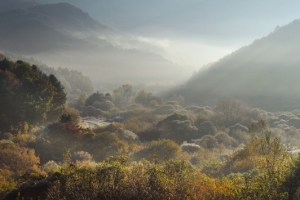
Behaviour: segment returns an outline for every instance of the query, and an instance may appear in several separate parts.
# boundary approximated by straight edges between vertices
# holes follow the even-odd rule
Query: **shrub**
[[[164,139],[157,141],[153,141],[143,149],[137,152],[133,155],[133,158],[137,160],[141,160],[142,158],[149,159],[150,159],[152,155],[157,155],[160,160],[167,160],[175,157],[179,151],[180,149],[179,147],[174,141],[166,139]]]
[[[182,148],[180,149],[184,152],[187,152],[192,153],[197,151],[201,149],[202,148],[198,145],[193,143],[183,143],[180,147]]]
[[[218,142],[216,138],[210,135],[206,135],[202,137],[201,138],[201,139],[194,140],[196,141],[194,142],[204,148],[208,149],[212,149],[218,146]]]
[[[233,133],[232,136],[232,137],[238,141],[239,143],[243,143],[247,142],[250,138],[250,136],[245,132],[241,131],[237,131]]]
[[[210,175],[214,177],[220,176],[220,174],[222,166],[222,162],[218,159],[212,158],[214,159],[210,159],[204,162],[204,165],[202,169],[202,172],[208,175]]]
[[[225,144],[223,145],[228,146],[232,145],[234,139],[230,137],[227,133],[223,132],[220,132],[218,133],[214,136],[217,140],[219,144]]]
[[[123,124],[117,122],[113,122],[115,123],[112,123],[107,126],[98,127],[98,128],[93,131],[96,133],[101,133],[108,132],[112,133],[120,129],[123,129],[124,128]]]
[[[72,122],[73,123],[76,125],[77,125],[81,122],[81,118],[78,112],[78,111],[75,110],[75,109],[67,107],[66,109],[65,107],[65,114],[70,115]]]
[[[35,151],[32,149],[21,147],[15,144],[6,144],[0,143],[0,198],[10,189],[11,189],[18,184],[23,183],[21,182],[27,181],[31,178],[30,175],[35,173],[39,175],[40,171],[38,165],[40,161],[38,157],[35,155]]]
[[[155,140],[159,140],[159,138],[161,138],[162,131],[157,128],[150,128],[148,129],[143,131],[139,133],[138,134],[140,141],[145,142],[149,142]]]
[[[172,94],[172,95],[168,100],[172,102],[176,102],[177,104],[182,105],[184,103],[185,99],[182,95]]]
[[[182,143],[183,141],[187,141],[193,138],[195,138],[195,134],[198,129],[194,126],[193,126],[191,121],[187,115],[183,115],[175,113],[174,114],[169,116],[162,120],[157,123],[157,128],[161,130],[162,130],[162,137],[174,140],[179,143]]]
[[[88,152],[82,151],[77,151],[76,153],[75,151],[72,155],[72,160],[76,162],[77,160],[78,162],[85,161],[91,161],[92,159],[92,154],[91,156]]]
[[[98,134],[91,140],[86,141],[82,146],[82,150],[83,149],[93,155],[93,158],[97,161],[101,161],[110,156],[124,154],[128,153],[128,144],[124,141],[120,140],[116,135],[112,134],[109,132],[104,132]]]
[[[0,198],[4,197],[5,194],[14,189],[17,185],[17,183],[10,178],[7,177],[8,172],[7,172],[2,169],[1,168],[0,177]]]
[[[119,129],[114,132],[112,133],[115,134],[120,138],[120,139],[130,143],[138,141],[138,136],[134,133],[132,131],[121,129]]]
[[[82,113],[82,116],[92,116],[97,117],[103,115],[105,112],[92,106],[88,106],[86,107],[85,107]]]
[[[109,111],[114,108],[115,108],[114,104],[112,104],[114,103],[108,100],[104,101],[101,102],[95,101],[92,105],[96,108],[100,109],[104,111]]]
[[[202,123],[206,121],[207,121],[207,117],[205,115],[201,114],[197,114],[196,117],[195,122],[194,120],[194,125],[197,127]]]
[[[144,131],[152,127],[153,127],[153,123],[150,122],[146,120],[141,117],[130,117],[132,118],[125,119],[123,123],[124,124],[124,128],[128,130],[132,131],[136,133],[139,133]]]
[[[134,102],[138,104],[142,105],[146,107],[152,107],[152,108],[163,103],[163,99],[160,98],[153,95],[152,93],[144,91],[145,90],[140,90],[142,91],[139,91],[137,95],[134,99]]]
[[[190,161],[192,165],[199,166],[200,162],[200,161],[199,157],[195,156],[194,156],[192,157],[191,157]]]
[[[99,102],[108,100],[110,101],[112,100],[110,94],[105,94],[97,92],[95,93],[94,93],[87,98],[85,102],[85,106],[89,106],[93,105],[93,103],[97,101]]]
[[[217,131],[217,129],[213,123],[209,121],[205,121],[203,122],[197,126],[198,130],[197,132],[197,136],[201,136],[199,137],[206,135],[215,135]]]
[[[154,111],[153,110],[154,114],[164,115],[169,114],[171,114],[175,112],[175,111],[183,109],[182,108],[182,107],[178,105],[178,103],[174,101],[168,101],[161,105],[156,107]]]
[[[238,123],[234,125],[229,127],[229,135],[233,135],[235,132],[240,131],[244,132],[248,132],[248,128],[247,127],[242,125]]]
[[[53,172],[59,168],[57,167],[61,166],[56,162],[52,160],[49,161],[42,166],[42,168],[45,172],[49,173]]]

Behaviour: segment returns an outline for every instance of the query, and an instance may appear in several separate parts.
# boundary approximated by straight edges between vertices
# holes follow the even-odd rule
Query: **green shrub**
[[[157,155],[160,161],[161,160],[167,160],[173,158],[175,158],[180,149],[180,148],[174,141],[166,139],[164,139],[157,141],[153,141],[149,144],[143,149],[137,152],[133,155],[133,158],[137,160],[140,160],[144,158],[146,159],[150,159],[152,155]]]
[[[206,135],[200,138],[201,139],[194,140],[196,144],[200,145],[202,147],[207,149],[211,149],[210,150],[217,147],[218,145],[218,140],[214,137],[210,135]]]
[[[157,128],[149,128],[151,129],[147,129],[139,133],[138,134],[140,141],[145,142],[150,142],[154,140],[159,140],[160,136],[161,138],[162,131]]]
[[[112,134],[109,132],[106,132],[98,134],[91,139],[93,140],[89,140],[84,143],[80,148],[90,153],[96,161],[101,161],[110,156],[124,154],[128,153],[128,144],[125,142],[119,139],[116,135]]]

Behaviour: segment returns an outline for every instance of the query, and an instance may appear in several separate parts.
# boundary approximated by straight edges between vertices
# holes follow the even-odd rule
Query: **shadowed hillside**
[[[183,86],[175,91],[185,96],[187,103],[191,103],[201,105],[211,104],[220,98],[233,98],[247,103],[248,105],[274,111],[283,110],[289,110],[299,108],[300,97],[299,88],[300,58],[298,54],[300,38],[299,36],[300,30],[300,21],[296,20],[291,23],[281,28],[277,27],[272,33],[267,36],[255,41],[250,45],[242,48],[213,64],[207,69],[200,71],[196,74]]]
[[[2,39],[0,43],[2,50],[7,50],[13,52],[27,55],[32,53],[51,52],[61,50],[79,49],[90,48],[91,50],[95,50],[96,46],[82,39],[84,35],[80,35],[84,33],[89,33],[91,34],[96,31],[106,31],[110,30],[107,26],[103,25],[91,18],[88,14],[77,8],[69,4],[63,3],[58,4],[52,4],[35,6],[25,9],[13,9],[0,12],[0,20],[1,28],[0,35]]]
[[[23,8],[27,8],[33,6],[38,5],[40,4],[34,1],[36,0],[1,0],[0,5],[0,11],[2,11],[12,9]]]

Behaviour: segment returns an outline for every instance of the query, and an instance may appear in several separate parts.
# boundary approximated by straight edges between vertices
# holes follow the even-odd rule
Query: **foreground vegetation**
[[[219,100],[215,107],[184,106],[184,97],[174,94],[165,99],[143,90],[135,92],[131,85],[124,85],[109,93],[96,92],[90,95],[82,93],[75,99],[66,101],[66,95],[61,84],[54,75],[46,75],[35,66],[31,66],[21,61],[15,63],[5,60],[0,63],[0,84],[1,94],[6,95],[0,101],[0,198],[7,199],[153,199],[300,199],[300,159],[297,155],[300,135],[298,130],[300,126],[299,111],[280,113],[272,113],[262,110],[249,108],[236,101],[225,99]],[[108,125],[93,128],[85,127],[81,117],[92,117],[107,121]]]

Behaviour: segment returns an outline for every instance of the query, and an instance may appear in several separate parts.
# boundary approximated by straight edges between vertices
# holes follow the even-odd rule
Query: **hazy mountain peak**
[[[0,12],[0,50],[23,55],[34,57],[52,66],[61,66],[79,70],[85,69],[85,73],[90,76],[93,80],[101,82],[100,84],[106,84],[115,87],[125,83],[136,84],[148,84],[152,87],[158,85],[174,85],[176,81],[184,79],[191,74],[189,71],[165,59],[159,55],[135,48],[123,48],[123,46],[114,45],[113,40],[129,40],[124,35],[95,20],[82,10],[67,3],[58,3],[56,4],[43,4],[24,9],[17,9]]]
[[[251,44],[240,49],[226,56],[213,64],[209,68],[200,71],[185,84],[187,85],[177,90],[180,94],[184,95],[187,102],[202,105],[211,104],[221,98],[227,98],[236,99],[244,102],[253,107],[257,107],[272,111],[297,109],[300,101],[300,95],[298,87],[300,83],[298,75],[300,72],[300,58],[298,54],[300,50],[300,20],[295,20],[285,26],[279,27],[267,36],[256,40]]]
[[[0,3],[0,11],[10,10],[13,9],[26,8],[31,7],[37,5],[39,5],[39,3],[38,3],[34,0],[1,0]]]
[[[64,27],[70,30],[75,31],[85,31],[83,32],[92,31],[102,31],[110,28],[100,23],[89,16],[90,15],[79,8],[78,8],[68,3],[58,3],[56,4],[44,4],[36,6],[29,8],[30,11],[35,12],[41,13],[53,19],[58,21],[63,24]]]

